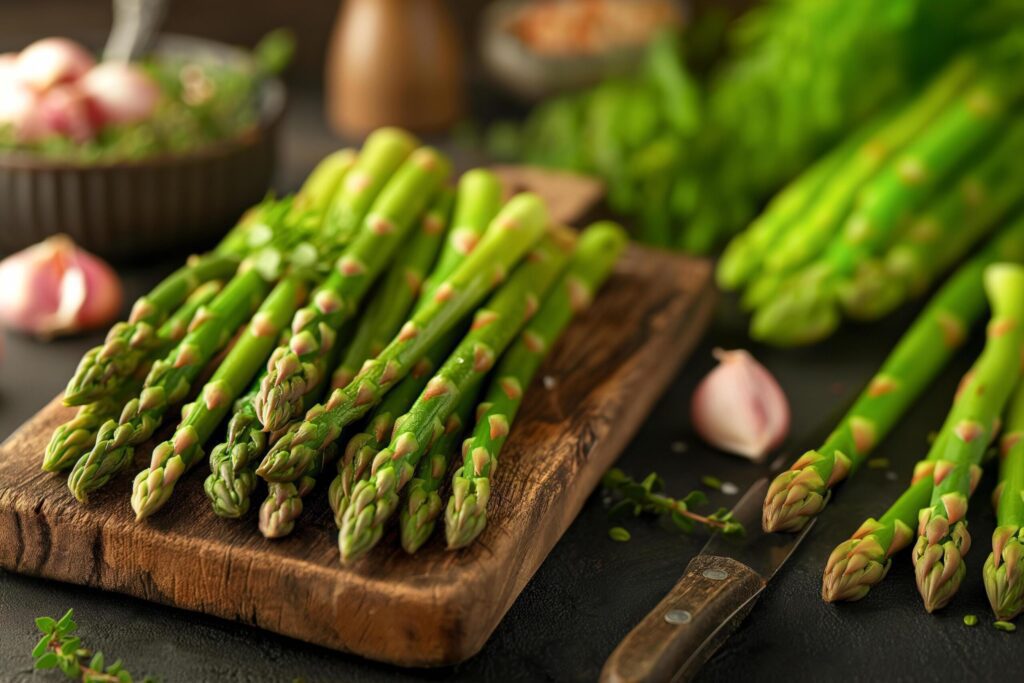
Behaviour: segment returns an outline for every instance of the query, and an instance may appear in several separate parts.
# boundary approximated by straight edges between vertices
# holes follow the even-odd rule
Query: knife
[[[745,534],[737,538],[715,534],[689,563],[681,579],[656,607],[621,642],[605,663],[600,678],[602,683],[653,683],[690,680],[705,661],[710,658],[747,615],[771,578],[791,555],[813,525],[813,520],[798,534],[767,533],[762,530],[761,510],[770,479],[762,478],[752,485],[733,509],[733,517],[745,527]]]

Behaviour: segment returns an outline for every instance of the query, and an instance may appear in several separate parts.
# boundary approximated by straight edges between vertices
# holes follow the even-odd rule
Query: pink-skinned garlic
[[[37,91],[42,92],[59,83],[65,83],[78,79],[94,66],[95,61],[90,53],[79,44],[66,38],[52,37],[39,40],[31,44],[21,51],[14,66],[18,80],[25,85]]]
[[[122,302],[122,287],[116,274],[110,266],[97,257],[81,249],[67,236],[57,235],[5,258],[0,264],[0,325],[44,338],[73,333],[107,325],[118,315]]]
[[[161,96],[161,92],[156,82],[141,68],[135,65],[116,62],[106,62],[97,65],[89,71],[78,81],[78,85],[96,109],[103,124],[131,124],[146,120],[152,116]]]
[[[714,355],[720,362],[698,385],[691,399],[691,417],[694,428],[705,441],[721,450],[759,461],[784,440],[789,430],[790,414],[788,399],[772,374],[745,350],[727,351],[715,348]]]

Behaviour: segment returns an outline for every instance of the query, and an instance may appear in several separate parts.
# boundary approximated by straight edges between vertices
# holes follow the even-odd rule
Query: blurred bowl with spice
[[[252,52],[199,38],[168,35],[161,37],[151,55],[135,65],[104,61],[95,66],[87,50],[66,39],[43,39],[15,55],[0,56],[0,89],[16,94],[17,111],[0,111],[0,253],[11,253],[56,234],[67,234],[84,248],[110,259],[121,260],[193,248],[214,242],[246,208],[259,201],[270,185],[274,164],[276,131],[285,107],[285,89],[271,69],[275,60],[286,60],[290,38],[275,36]]]
[[[677,0],[501,0],[489,7],[483,18],[482,37],[483,59],[489,71],[504,86],[525,99],[534,100],[559,92],[585,87],[612,75],[628,73],[642,63],[647,43],[665,26],[682,26],[685,19],[685,5]]]

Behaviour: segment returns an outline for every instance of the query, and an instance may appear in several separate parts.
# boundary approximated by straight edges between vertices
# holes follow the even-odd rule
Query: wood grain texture
[[[700,554],[689,563],[681,579],[659,604],[625,638],[608,659],[601,674],[601,683],[664,683],[691,679],[700,667],[717,649],[751,608],[765,586],[765,581],[754,571],[734,559]]]
[[[185,477],[165,510],[143,524],[134,522],[128,500],[133,470],[96,495],[86,507],[75,502],[66,489],[65,478],[40,472],[39,465],[49,434],[72,413],[55,400],[0,447],[0,567],[16,572],[96,587],[243,622],[300,639],[400,665],[432,666],[460,662],[477,652],[584,503],[606,469],[623,450],[703,332],[714,305],[710,263],[631,246],[590,310],[572,325],[539,373],[540,380],[530,389],[495,476],[488,527],[477,542],[460,553],[445,552],[439,533],[413,558],[401,551],[394,529],[362,563],[344,568],[338,562],[336,534],[322,485],[311,497],[294,535],[277,541],[262,539],[255,527],[255,510],[243,521],[222,520],[213,514],[202,491],[205,463]],[[140,459],[148,459],[148,448],[138,448]]]

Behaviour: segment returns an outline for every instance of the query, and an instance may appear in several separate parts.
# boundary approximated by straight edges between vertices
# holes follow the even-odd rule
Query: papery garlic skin
[[[717,348],[714,353],[720,363],[700,382],[691,399],[691,417],[694,428],[705,441],[719,449],[755,460],[760,460],[780,444],[788,434],[790,419],[789,401],[773,375],[745,350],[725,351]]]
[[[11,329],[32,334],[44,338],[105,326],[113,321],[120,311],[123,298],[122,288],[116,273],[101,259],[78,248],[67,236],[58,235],[10,256],[0,262],[0,324]]]

